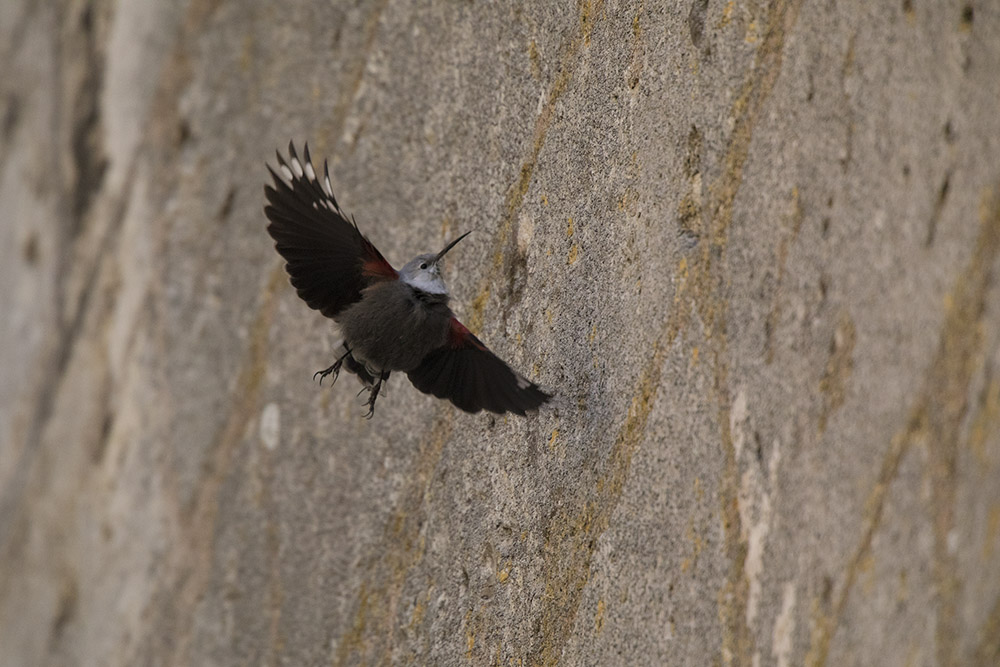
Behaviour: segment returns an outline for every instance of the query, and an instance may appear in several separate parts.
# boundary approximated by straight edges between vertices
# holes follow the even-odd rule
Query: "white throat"
[[[443,281],[440,277],[431,275],[427,272],[422,271],[411,277],[404,277],[403,281],[415,288],[431,294],[440,295],[447,295],[448,293],[445,285]]]

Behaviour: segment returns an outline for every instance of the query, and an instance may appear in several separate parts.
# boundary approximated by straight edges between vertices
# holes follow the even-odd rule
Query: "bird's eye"
[[[425,263],[421,263],[419,268],[422,269],[427,269],[427,264]]]

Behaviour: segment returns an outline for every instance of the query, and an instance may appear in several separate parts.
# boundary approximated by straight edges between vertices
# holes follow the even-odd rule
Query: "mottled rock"
[[[991,3],[731,1],[546,3],[398,2],[35,2],[0,2],[0,595],[0,664],[7,665],[556,665],[995,665],[1000,653],[1000,16]],[[395,265],[475,228],[445,266],[456,311],[492,349],[559,397],[528,420],[464,414],[393,377],[369,423],[349,377],[322,389],[310,377],[331,363],[337,331],[297,298],[263,227],[264,162],[291,139],[309,142],[314,158],[328,156],[338,199]]]

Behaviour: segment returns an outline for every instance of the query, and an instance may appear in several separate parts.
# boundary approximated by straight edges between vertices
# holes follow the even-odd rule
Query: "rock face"
[[[2,665],[752,665],[996,665],[1000,651],[1000,14],[990,2],[727,2],[710,0],[570,3],[94,1],[4,0],[0,8],[0,659]],[[351,378],[320,389],[310,376],[333,361],[334,326],[295,297],[263,226],[264,163],[290,139],[308,140],[314,157],[329,156],[337,195],[365,232],[396,266],[471,228],[477,231],[448,256],[447,277],[459,316],[495,351],[559,397],[532,419],[466,415],[394,378],[367,422]]]

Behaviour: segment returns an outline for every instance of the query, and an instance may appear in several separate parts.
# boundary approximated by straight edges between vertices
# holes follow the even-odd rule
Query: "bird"
[[[298,296],[310,307],[337,322],[344,337],[334,364],[313,374],[321,381],[332,373],[334,384],[342,368],[357,376],[368,395],[366,418],[372,419],[380,390],[393,372],[405,373],[416,390],[450,401],[460,409],[473,414],[483,410],[498,414],[509,412],[523,416],[548,402],[553,396],[511,368],[455,317],[449,306],[449,293],[441,274],[442,258],[471,232],[466,232],[446,245],[440,252],[417,255],[397,271],[361,232],[353,216],[348,219],[335,197],[325,159],[322,180],[313,165],[306,142],[301,161],[290,141],[287,160],[277,151],[277,170],[266,164],[274,183],[265,185],[267,228]]]

